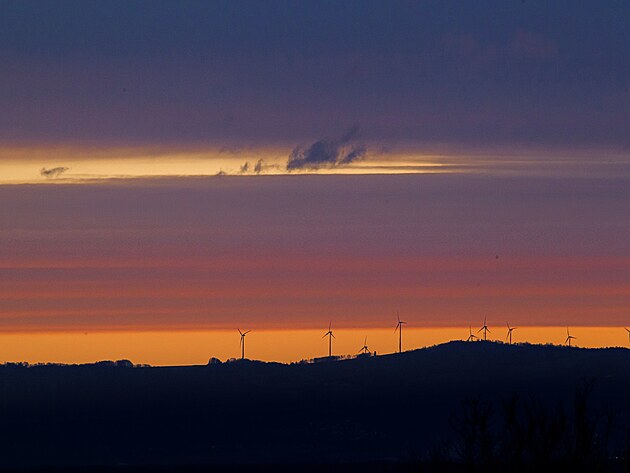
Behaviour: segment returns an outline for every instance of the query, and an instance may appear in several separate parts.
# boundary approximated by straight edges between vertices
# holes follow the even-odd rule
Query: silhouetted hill
[[[507,399],[515,394],[552,409],[573,410],[576,390],[587,380],[595,383],[589,401],[593,414],[606,410],[614,415],[616,426],[610,443],[620,450],[628,438],[624,428],[630,424],[630,349],[586,349],[520,344],[452,342],[438,346],[398,354],[286,365],[248,360],[187,367],[138,367],[124,361],[86,365],[0,365],[0,462],[4,467],[154,465],[225,465],[313,463],[406,462],[425,456],[433,446],[453,436],[452,419],[461,410],[464,399],[480,399],[498,414]]]

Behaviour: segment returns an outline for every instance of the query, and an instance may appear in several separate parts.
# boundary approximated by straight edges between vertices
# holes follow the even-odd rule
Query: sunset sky
[[[468,326],[478,327],[486,316],[503,340],[506,321],[525,329],[530,341],[562,343],[566,325],[576,327],[585,346],[625,345],[630,317],[630,2],[441,1],[201,2],[133,1],[0,2],[0,361],[85,361],[114,357],[164,364],[203,362],[210,356],[238,356],[237,327],[267,334],[268,345],[251,340],[259,358],[286,361],[326,354],[322,336],[330,320],[344,334],[348,352],[359,349],[369,331],[385,352],[394,351],[396,310],[408,323],[414,346],[467,337]],[[289,354],[301,345],[304,356]]]

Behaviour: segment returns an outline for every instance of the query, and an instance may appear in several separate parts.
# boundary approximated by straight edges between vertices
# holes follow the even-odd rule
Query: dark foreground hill
[[[343,465],[343,471],[365,470],[360,464],[380,465],[378,471],[387,471],[385,465],[426,465],[452,462],[482,464],[516,455],[528,462],[572,457],[572,461],[615,458],[617,467],[624,472],[630,422],[630,349],[582,349],[546,346],[451,342],[440,346],[393,355],[290,365],[245,361],[185,367],[135,367],[124,363],[71,366],[0,366],[0,465],[4,468],[74,467],[83,471],[85,466],[115,468],[125,471],[144,465],[160,471],[208,471],[204,465],[233,472],[246,465],[276,465],[268,471],[293,471],[293,465]]]

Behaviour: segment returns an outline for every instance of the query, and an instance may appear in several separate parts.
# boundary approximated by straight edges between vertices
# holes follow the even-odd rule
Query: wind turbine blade
[[[484,330],[484,327],[483,327],[479,329],[477,333],[478,333]]]
[[[251,332],[251,330],[249,330],[245,332],[242,334],[245,335]]]
[[[490,329],[486,327],[486,331],[490,333],[492,333]]]
[[[401,323],[397,324],[394,332],[396,333],[400,325],[400,324]]]
[[[331,329],[332,319],[329,324],[329,332]]]
[[[364,346],[367,346],[367,335],[364,340]]]
[[[400,324],[400,322],[399,311],[397,309],[397,319]]]
[[[328,336],[329,333],[327,333],[323,335],[322,338],[326,338],[324,337]]]
[[[237,329],[240,335],[243,335],[240,329]]]
[[[336,339],[336,338],[332,332],[330,333],[331,337]]]

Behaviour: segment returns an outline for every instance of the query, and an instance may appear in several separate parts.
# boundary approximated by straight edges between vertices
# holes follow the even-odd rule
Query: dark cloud
[[[259,159],[256,163],[254,167],[254,171],[256,174],[260,174],[262,172],[263,168],[263,160],[261,159]]]
[[[358,145],[353,148],[342,157],[339,162],[341,164],[349,164],[357,160],[364,158],[368,150],[362,145]]]
[[[286,169],[290,171],[304,169],[309,170],[313,170],[325,167],[334,167],[351,164],[353,162],[364,157],[366,153],[366,149],[363,145],[358,145],[351,143],[357,134],[357,129],[353,128],[347,132],[340,138],[336,140],[319,140],[307,147],[298,146],[292,150],[287,162]]]
[[[65,167],[56,167],[54,168],[49,168],[51,169],[43,168],[40,171],[40,175],[49,179],[53,179],[58,177],[62,174],[69,170],[69,168]]]
[[[277,169],[281,169],[276,165],[268,165],[264,164],[263,159],[258,159],[252,167],[249,161],[246,162],[239,167],[238,174],[249,174],[251,173],[260,174],[266,169],[272,168]]]

